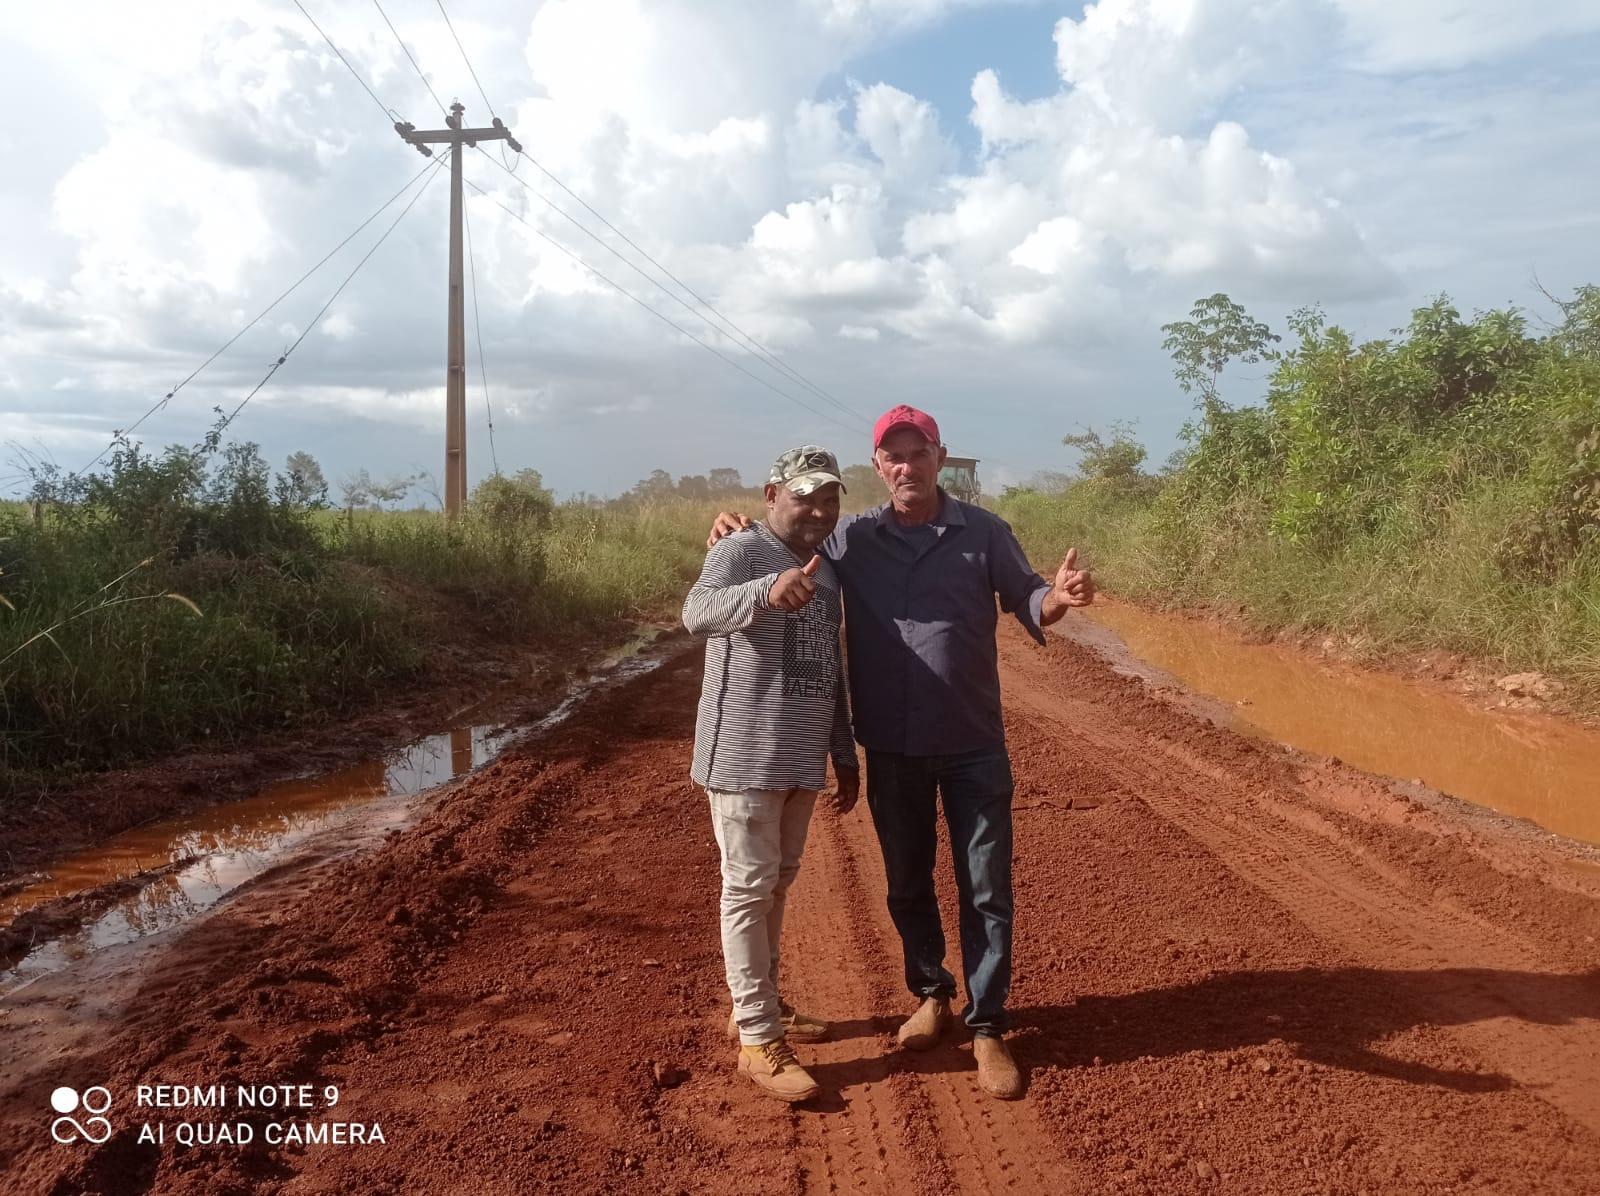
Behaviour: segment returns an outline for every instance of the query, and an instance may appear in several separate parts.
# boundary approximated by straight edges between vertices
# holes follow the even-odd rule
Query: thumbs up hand
[[[1097,591],[1091,572],[1077,568],[1077,549],[1071,546],[1055,576],[1053,586],[1057,600],[1069,607],[1084,607],[1092,604]]]
[[[798,611],[810,602],[815,592],[816,583],[814,579],[822,559],[819,555],[814,555],[804,566],[788,569],[779,574],[768,593],[768,604],[775,609],[786,611]]]

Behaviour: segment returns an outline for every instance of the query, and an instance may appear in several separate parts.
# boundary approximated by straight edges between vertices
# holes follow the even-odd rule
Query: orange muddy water
[[[406,824],[416,812],[416,797],[495,758],[514,738],[562,723],[597,686],[621,681],[658,666],[661,658],[645,653],[658,636],[655,628],[645,628],[599,659],[588,676],[574,685],[559,704],[534,723],[523,725],[489,722],[491,704],[460,714],[463,725],[418,739],[384,755],[335,772],[276,784],[255,795],[127,831],[104,843],[51,864],[34,882],[0,898],[0,926],[32,908],[119,882],[130,882],[107,909],[75,926],[70,933],[41,940],[14,964],[0,968],[0,999],[94,951],[151,935],[186,921],[303,848],[316,835],[367,839]]]
[[[11,969],[0,971],[0,996],[95,950],[161,931],[200,912],[279,861],[312,836],[362,812],[378,832],[404,823],[413,809],[408,799],[493,758],[514,732],[474,725],[427,737],[391,754],[319,777],[281,783],[251,797],[126,832],[103,845],[52,864],[46,878],[0,901],[0,914],[10,919],[41,903],[158,869],[161,874],[67,936],[39,945]]]
[[[1133,655],[1176,677],[1187,687],[1231,704],[1235,712],[1230,722],[1235,729],[1340,759],[1371,772],[1420,781],[1449,795],[1532,821],[1558,835],[1600,844],[1600,733],[1555,717],[1534,712],[1483,709],[1457,697],[1393,676],[1327,663],[1289,646],[1250,643],[1215,626],[1122,603],[1107,603],[1087,612],[1091,621],[1120,635]]]

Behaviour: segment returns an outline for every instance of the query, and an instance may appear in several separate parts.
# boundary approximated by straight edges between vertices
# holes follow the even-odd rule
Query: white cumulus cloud
[[[1021,477],[1046,464],[1063,428],[1141,410],[1170,437],[1183,403],[1165,382],[1157,328],[1201,294],[1224,289],[1269,314],[1310,301],[1385,314],[1435,280],[1417,267],[1471,259],[1467,224],[1438,221],[1456,196],[1472,196],[1480,220],[1505,185],[1474,139],[1487,129],[1514,150],[1490,110],[1559,113],[1539,145],[1585,130],[1582,98],[1536,94],[1516,75],[1496,80],[1495,101],[1445,108],[1437,98],[1477,80],[1463,72],[1600,28],[1600,8],[1567,0],[1516,10],[1484,0],[1099,0],[1039,31],[1027,53],[1055,63],[1055,87],[1023,98],[1008,90],[1006,62],[951,81],[971,99],[957,108],[866,73],[861,64],[984,0],[628,0],[489,0],[452,15],[493,102],[533,157],[509,177],[493,147],[467,152],[467,201],[490,395],[474,382],[472,411],[495,404],[500,461],[537,465],[563,489],[618,490],[657,464],[682,472],[762,461],[791,441],[860,434],[818,423],[816,394],[764,369],[744,341],[702,314],[700,296],[867,419],[901,399],[940,409],[954,433]],[[0,133],[0,153],[48,165],[0,180],[0,223],[12,266],[0,281],[0,388],[5,434],[67,451],[127,421],[226,339],[423,165],[292,6],[246,0],[228,7],[174,0],[154,22],[140,6],[91,0],[70,9],[12,6],[0,17],[0,78],[46,82],[71,101],[72,137],[22,123]],[[274,455],[315,444],[331,455],[330,476],[379,454],[426,458],[442,425],[444,190],[437,182],[240,421]],[[208,408],[251,386],[393,218],[393,208],[151,423],[155,438],[188,439]],[[422,126],[438,112],[388,32],[363,6],[310,5],[385,104]],[[428,13],[392,12],[442,98],[461,96],[474,123],[488,116],[449,39]],[[1546,196],[1591,194],[1594,180],[1573,152],[1538,178]],[[808,404],[791,403],[701,351],[689,333]],[[570,251],[682,326],[669,329],[568,255]],[[545,170],[606,216],[635,243],[606,228]],[[1431,72],[1425,117],[1414,72]],[[1502,234],[1494,251],[1516,255],[1522,242]],[[1550,220],[1585,220],[1578,203]]]

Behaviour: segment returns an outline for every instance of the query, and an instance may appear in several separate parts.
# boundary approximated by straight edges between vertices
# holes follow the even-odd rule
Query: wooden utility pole
[[[464,315],[462,257],[462,146],[475,146],[479,141],[503,139],[518,153],[522,147],[497,117],[489,128],[462,128],[463,107],[458,101],[452,104],[445,129],[417,131],[409,122],[396,122],[395,129],[400,136],[426,156],[432,156],[431,144],[449,144],[451,173],[447,313],[446,427],[444,506],[448,519],[458,517],[467,497]]]

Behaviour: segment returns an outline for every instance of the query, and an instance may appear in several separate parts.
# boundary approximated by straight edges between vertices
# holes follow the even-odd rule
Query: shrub
[[[1111,587],[1162,603],[1227,605],[1243,611],[1264,628],[1345,629],[1389,645],[1444,646],[1501,664],[1562,671],[1600,706],[1600,288],[1586,286],[1561,305],[1563,322],[1544,336],[1533,336],[1518,310],[1480,313],[1468,321],[1443,297],[1417,310],[1393,338],[1358,344],[1313,308],[1293,313],[1288,348],[1224,295],[1201,301],[1191,320],[1166,326],[1180,385],[1197,396],[1197,411],[1176,464],[1145,487],[1107,484],[1144,460],[1124,427],[1108,443],[1090,431],[1067,441],[1085,452],[1080,477],[1058,497],[1010,493],[1000,507],[1044,564],[1068,541],[1089,549]],[[1263,403],[1233,407],[1219,393],[1228,361],[1255,356],[1273,363]]]

